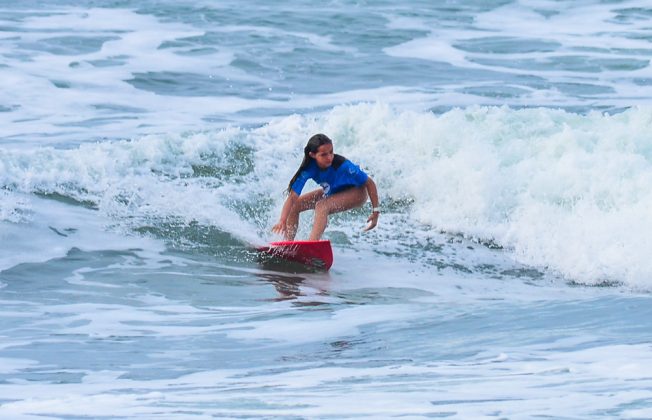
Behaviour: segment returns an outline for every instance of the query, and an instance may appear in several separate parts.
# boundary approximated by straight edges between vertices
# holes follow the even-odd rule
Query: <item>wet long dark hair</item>
[[[319,133],[312,136],[308,141],[304,149],[304,155],[303,160],[299,168],[291,179],[288,185],[287,191],[288,195],[292,190],[292,186],[303,170],[307,168],[313,159],[310,155],[310,153],[316,153],[319,147],[325,144],[333,144],[332,140],[324,134]],[[339,155],[335,155],[333,165],[337,168],[346,159]]]

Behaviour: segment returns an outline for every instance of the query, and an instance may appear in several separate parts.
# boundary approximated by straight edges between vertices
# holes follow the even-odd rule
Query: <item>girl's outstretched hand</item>
[[[279,222],[273,226],[271,230],[272,230],[272,232],[279,234],[284,234],[286,230],[286,224],[283,222]]]
[[[372,229],[377,225],[380,212],[372,212],[372,213],[367,220],[368,224],[364,230],[364,231],[368,231]]]

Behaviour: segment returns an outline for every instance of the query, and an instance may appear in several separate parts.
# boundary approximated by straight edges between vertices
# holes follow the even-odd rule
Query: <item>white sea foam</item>
[[[332,90],[321,94],[305,93],[298,85],[292,93],[275,95],[276,87],[289,88],[282,80],[273,80],[232,64],[238,55],[237,46],[217,43],[211,44],[200,54],[192,54],[199,45],[187,41],[208,34],[235,34],[244,41],[249,34],[286,40],[279,49],[290,51],[307,43],[318,51],[346,53],[354,57],[361,53],[358,46],[344,44],[318,32],[295,31],[277,27],[234,24],[212,27],[165,20],[129,9],[88,8],[51,8],[42,13],[23,11],[19,25],[9,20],[0,47],[0,53],[7,59],[7,66],[0,67],[0,74],[7,85],[18,87],[0,91],[0,103],[12,111],[0,113],[4,138],[28,148],[32,142],[48,143],[75,142],[161,132],[176,133],[190,129],[203,129],[212,121],[262,122],[260,115],[271,109],[276,113],[330,107],[338,104],[377,100],[421,109],[431,106],[465,106],[479,102],[475,88],[493,90],[497,84],[517,87],[521,93],[508,101],[513,104],[586,106],[588,99],[559,90],[550,84],[590,83],[613,90],[613,94],[592,94],[602,105],[623,106],[645,102],[650,95],[646,83],[633,83],[632,78],[647,79],[652,73],[652,67],[630,68],[604,68],[599,71],[576,69],[565,70],[545,65],[578,56],[588,60],[647,61],[647,43],[634,35],[645,30],[645,21],[628,22],[629,27],[615,20],[617,9],[612,5],[561,6],[544,2],[532,9],[531,5],[512,4],[478,14],[470,26],[453,26],[401,14],[383,12],[389,30],[430,30],[429,34],[383,49],[390,56],[432,60],[484,72],[478,81],[474,77],[445,79],[433,89],[427,81],[420,84],[410,80],[377,86],[360,84],[354,88]],[[201,94],[210,82],[184,85],[179,94],[161,94],[129,83],[136,75],[192,75],[207,81],[216,76],[233,82],[236,92],[220,94],[218,87]],[[493,38],[541,40],[560,46],[552,51],[482,53],[459,48],[460,42]],[[82,43],[88,39],[105,39],[98,50],[55,53],[43,46],[48,42],[67,37]],[[517,81],[505,82],[503,75],[538,76],[541,81],[531,85]],[[481,103],[498,105],[506,101],[499,95],[481,97]],[[248,91],[247,84],[269,87],[269,95]],[[532,61],[533,65],[510,65],[519,60]],[[245,115],[253,110],[259,111],[255,116]],[[641,2],[626,2],[634,8]],[[183,76],[174,80],[183,86]]]
[[[583,102],[582,96],[560,91],[566,86],[592,86],[597,90],[590,95],[613,106],[630,106],[634,104],[646,104],[650,95],[649,84],[635,82],[633,78],[649,78],[652,74],[652,68],[649,64],[649,42],[636,35],[647,26],[647,19],[631,19],[621,22],[617,17],[625,10],[646,9],[645,2],[635,1],[596,4],[589,2],[561,5],[556,2],[511,2],[475,15],[471,25],[444,25],[437,21],[396,18],[390,19],[389,28],[411,28],[421,30],[428,29],[429,34],[384,49],[385,53],[394,57],[415,58],[451,64],[456,68],[489,71],[504,75],[476,80],[468,79],[457,85],[458,81],[441,84],[448,92],[480,87],[511,86],[524,90],[519,98],[510,98],[510,104],[578,105]],[[447,103],[463,106],[478,102],[478,98],[449,97]],[[543,83],[535,83],[536,88],[511,78],[511,75],[540,78]],[[506,99],[499,95],[481,99],[484,104],[499,104]],[[526,50],[520,51],[504,44],[517,41]],[[464,47],[469,43],[478,43],[473,48]],[[583,64],[567,65],[575,60]]]
[[[169,97],[164,100],[150,92],[138,89],[126,82],[140,72],[171,72],[201,74],[207,78],[216,72],[236,80],[246,80],[252,77],[229,67],[234,55],[228,50],[216,50],[208,57],[179,56],[183,48],[159,48],[164,42],[205,33],[190,26],[170,22],[162,23],[153,17],[122,9],[70,9],[52,10],[50,15],[31,17],[24,22],[25,31],[10,33],[0,46],[0,52],[9,55],[19,51],[30,59],[12,60],[11,66],[0,69],[6,84],[21,88],[0,91],[0,103],[19,105],[12,113],[0,113],[4,128],[3,136],[20,139],[22,145],[26,140],[61,141],[61,137],[88,140],[89,136],[83,126],[87,125],[101,127],[96,136],[124,137],[124,133],[147,132],[138,128],[157,125],[157,131],[177,131],[182,127],[198,127],[207,112],[232,112],[271,104],[263,99],[253,100],[224,96],[218,101],[204,97]],[[98,37],[109,37],[99,51],[85,53],[55,54],[24,46],[38,44],[53,38],[66,36],[83,38]],[[125,108],[123,112],[98,111],[98,107]],[[104,60],[116,61],[112,66],[98,66],[90,64]],[[65,89],[55,86],[54,82],[65,85]],[[47,133],[50,137],[38,138]],[[142,111],[133,113],[134,108]]]
[[[11,107],[11,112],[0,112],[4,139],[16,141],[14,146],[31,147],[33,142],[57,144],[158,133],[179,133],[185,130],[205,128],[212,119],[261,123],[259,118],[251,119],[238,113],[254,109],[294,110],[300,108],[328,107],[341,103],[395,98],[396,103],[423,103],[427,95],[408,88],[394,86],[329,92],[323,95],[310,95],[299,92],[280,98],[274,97],[273,90],[277,83],[251,72],[246,72],[232,65],[236,55],[231,46],[212,45],[209,52],[199,55],[188,53],[197,46],[171,45],[176,41],[203,36],[207,31],[187,24],[165,21],[127,9],[92,9],[56,8],[47,13],[34,15],[21,22],[21,30],[13,32],[9,30],[0,44],[0,54],[11,58],[7,67],[0,67],[0,74],[7,85],[19,87],[0,91],[0,104]],[[128,83],[139,75],[164,74],[189,75],[205,79],[207,84],[215,76],[231,81],[236,88],[247,83],[269,87],[271,95],[252,98],[243,86],[242,95],[214,92],[202,93],[190,88],[191,94],[160,94]],[[286,31],[273,27],[228,25],[211,29],[216,33],[241,32],[304,40],[320,50],[355,53],[354,48],[333,44],[331,37],[310,33]],[[97,51],[54,53],[41,46],[50,41],[67,37],[76,38],[78,43],[95,38],[106,38]],[[183,77],[179,76],[177,83],[183,84]]]
[[[124,378],[121,371],[85,372],[83,383],[33,384],[27,383],[1,384],[0,388],[6,401],[0,407],[0,415],[15,418],[33,415],[67,416],[82,412],[86,415],[102,415],[109,411],[114,415],[165,418],[177,418],[180,406],[186,409],[188,418],[253,416],[258,417],[290,416],[323,417],[410,415],[419,417],[431,415],[481,418],[499,415],[512,418],[525,418],[534,415],[561,417],[571,415],[579,417],[605,416],[617,407],[620,417],[648,416],[651,411],[638,403],[647,399],[645,389],[650,386],[649,373],[650,350],[648,345],[612,345],[572,351],[565,349],[556,356],[535,347],[506,349],[509,353],[494,357],[457,361],[444,360],[425,364],[407,362],[400,364],[374,362],[374,367],[338,365],[325,366],[314,363],[287,365],[291,370],[262,368],[206,370],[169,379],[141,380]]]
[[[451,81],[442,80],[433,86],[426,80],[416,83],[411,78],[382,85],[362,83],[317,94],[296,84],[241,69],[233,61],[240,57],[237,42],[245,43],[248,35],[283,39],[281,46],[269,45],[285,53],[307,45],[325,53],[340,52],[355,57],[363,52],[358,45],[344,43],[327,34],[266,25],[229,24],[216,26],[178,22],[126,9],[53,7],[39,12],[27,10],[17,14],[19,23],[8,18],[0,50],[8,65],[0,67],[0,73],[7,86],[17,87],[0,91],[0,103],[10,111],[0,113],[4,139],[29,148],[33,142],[58,144],[159,133],[174,133],[232,122],[261,124],[270,109],[274,114],[331,107],[338,104],[380,100],[414,109],[471,105],[477,103],[500,105],[507,100],[494,90],[504,85],[520,92],[507,101],[516,105],[610,106],[623,108],[635,103],[646,103],[650,95],[646,81],[652,75],[652,67],[641,64],[648,60],[648,43],[636,35],[645,31],[645,19],[621,22],[616,17],[622,7],[642,7],[643,2],[629,1],[616,7],[612,4],[565,6],[546,2],[510,4],[474,15],[471,25],[447,25],[434,18],[407,16],[401,11],[381,11],[389,31],[427,30],[431,33],[383,49],[388,56],[432,60],[453,65]],[[459,43],[496,39],[522,40],[525,44],[538,39],[555,46],[552,50],[483,52],[461,48]],[[104,39],[98,50],[53,52],[43,45],[67,37],[81,43],[89,39]],[[156,87],[136,86],[131,82],[139,75],[145,79],[170,76],[180,86],[177,92],[155,93]],[[238,36],[235,46],[217,41],[205,45],[188,41],[211,34]],[[560,85],[587,85],[595,85],[597,90],[588,95],[565,92]],[[597,62],[594,66],[565,69],[557,64],[579,57],[580,61]],[[295,63],[269,63],[263,59],[262,65],[290,74]],[[232,81],[232,91],[221,93],[222,85],[211,85],[212,77]],[[459,68],[476,70],[480,76],[456,77]],[[511,77],[538,77],[538,82],[514,81]],[[198,78],[198,86],[184,82],[185,75]],[[292,92],[275,95],[278,87]],[[268,87],[269,94],[262,93],[259,87]],[[193,51],[203,46],[201,55]],[[259,89],[250,92],[248,84]],[[605,67],[601,60],[613,63]]]

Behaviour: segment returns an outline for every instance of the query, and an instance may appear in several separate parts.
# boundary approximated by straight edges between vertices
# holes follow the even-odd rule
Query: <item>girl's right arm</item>
[[[288,215],[289,215],[290,211],[295,204],[298,198],[298,194],[292,190],[291,190],[283,206],[279,220],[277,224],[272,227],[272,232],[276,233],[281,234],[285,233],[287,228],[286,224]]]

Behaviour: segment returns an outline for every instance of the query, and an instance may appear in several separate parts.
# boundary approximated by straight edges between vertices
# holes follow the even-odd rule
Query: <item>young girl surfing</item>
[[[327,226],[329,214],[360,207],[370,198],[372,206],[372,212],[367,221],[368,225],[365,230],[373,229],[377,224],[380,212],[377,189],[373,180],[356,165],[342,156],[333,153],[333,145],[331,139],[323,134],[316,134],[310,138],[304,150],[304,159],[288,186],[288,196],[283,206],[278,223],[273,226],[272,231],[284,235],[285,240],[294,240],[297,231],[300,213],[306,210],[314,209],[314,224],[308,240],[319,240]],[[308,193],[300,194],[308,179],[312,179],[322,187]]]

